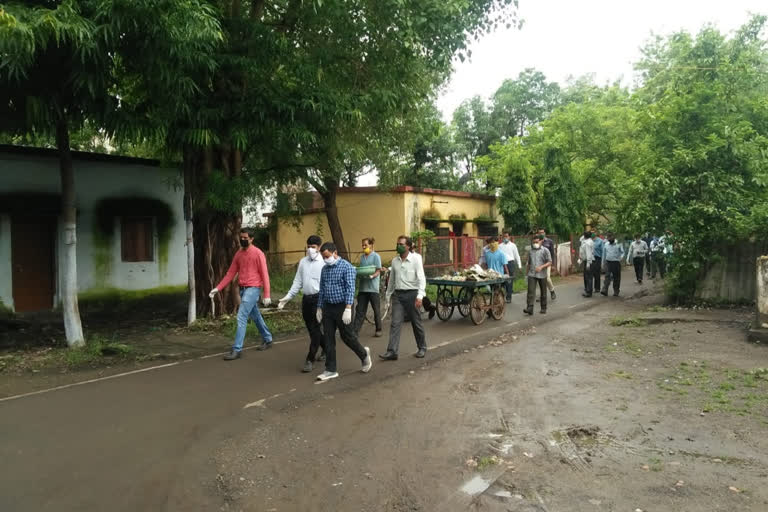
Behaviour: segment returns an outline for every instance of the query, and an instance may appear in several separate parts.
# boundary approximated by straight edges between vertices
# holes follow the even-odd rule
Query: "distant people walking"
[[[354,325],[355,332],[358,336],[366,316],[369,304],[371,305],[374,315],[375,332],[374,337],[382,337],[382,324],[380,308],[380,277],[382,266],[381,258],[374,250],[374,243],[375,241],[373,237],[367,237],[362,239],[362,244],[363,254],[360,260],[360,267],[373,266],[376,270],[371,276],[360,276],[357,299],[357,307],[355,312]]]
[[[584,297],[591,297],[593,293],[593,279],[592,275],[594,262],[594,250],[593,233],[589,231],[584,231],[580,244],[579,253],[579,263],[583,265]]]
[[[505,231],[503,234],[503,240],[500,246],[500,248],[507,258],[507,272],[511,278],[506,285],[506,302],[510,304],[513,291],[513,286],[516,270],[522,268],[520,255],[517,246],[512,240],[509,232]]]
[[[310,337],[310,346],[302,371],[309,372],[313,370],[313,365],[316,361],[318,348],[322,348],[324,353],[324,342],[321,325],[316,316],[320,287],[321,273],[325,264],[320,253],[320,248],[322,241],[318,235],[312,235],[307,239],[306,256],[301,259],[291,287],[287,294],[278,303],[278,310],[282,310],[287,303],[301,291],[302,295],[302,303],[301,308],[303,320]]]
[[[321,273],[320,288],[316,313],[316,320],[322,323],[326,352],[325,371],[317,376],[317,380],[324,381],[338,377],[335,335],[337,328],[343,342],[360,358],[362,365],[362,372],[366,373],[371,370],[372,364],[369,348],[361,345],[352,326],[352,309],[357,271],[349,262],[339,257],[334,243],[326,242],[321,247],[321,254],[325,263]]]
[[[253,245],[254,234],[252,228],[241,228],[239,238],[241,249],[237,251],[226,274],[219,284],[208,294],[211,299],[229,284],[237,274],[240,288],[239,292],[241,300],[237,315],[237,327],[234,343],[229,354],[224,356],[224,360],[233,360],[241,357],[248,319],[252,319],[260,332],[262,339],[262,343],[256,350],[266,350],[272,346],[272,336],[258,308],[258,303],[263,290],[263,304],[268,307],[271,303],[270,294],[270,284],[265,255],[262,251]]]
[[[540,291],[541,314],[546,314],[547,308],[547,270],[552,264],[552,257],[550,251],[542,245],[545,238],[543,234],[538,234],[534,236],[527,264],[527,306],[524,312],[529,315],[533,315],[533,311],[537,286]]]
[[[609,287],[613,282],[613,296],[619,296],[621,279],[621,262],[624,256],[624,249],[622,245],[616,241],[613,233],[608,233],[607,238],[608,242],[604,244],[603,249],[604,260],[603,265],[606,270],[606,274],[601,294],[607,296]]]
[[[646,232],[642,240],[647,244],[648,250],[645,257],[646,274],[649,278],[651,275],[651,254],[650,247],[651,249],[651,244],[654,238],[649,232]]]
[[[543,236],[542,246],[549,250],[551,257],[551,265],[546,268],[546,281],[547,287],[550,293],[550,296],[553,301],[556,299],[556,295],[553,282],[551,276],[552,267],[556,265],[556,247],[554,241],[546,237],[546,231],[544,228],[540,228],[537,233]]]
[[[645,241],[641,239],[640,234],[636,234],[635,239],[630,245],[627,257],[627,264],[631,262],[634,266],[637,283],[642,285],[643,277],[643,269],[649,249]]]
[[[651,279],[655,279],[658,270],[660,278],[664,279],[666,272],[666,265],[665,242],[666,238],[663,236],[653,240],[651,245],[652,265]]]
[[[595,292],[599,292],[601,289],[601,281],[603,250],[605,242],[594,229],[592,232],[593,236],[592,238],[594,246],[594,259],[592,273],[594,284],[593,288]]]
[[[389,342],[386,353],[378,355],[382,360],[398,360],[401,329],[406,313],[410,319],[418,350],[414,355],[419,358],[425,357],[427,347],[424,328],[419,310],[422,306],[422,301],[426,294],[426,280],[421,255],[413,251],[413,241],[408,237],[402,235],[397,239],[396,246],[397,256],[392,260],[386,295],[386,300],[391,300],[392,315]]]

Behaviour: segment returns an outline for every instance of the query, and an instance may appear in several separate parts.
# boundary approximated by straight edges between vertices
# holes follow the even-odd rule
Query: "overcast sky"
[[[633,84],[633,64],[640,56],[639,49],[652,33],[665,35],[683,29],[696,33],[705,23],[711,23],[727,33],[747,22],[750,13],[768,14],[768,0],[519,0],[519,12],[524,21],[522,29],[499,30],[471,46],[472,59],[456,65],[455,73],[439,98],[438,105],[447,121],[461,101],[474,95],[491,96],[506,78],[515,78],[522,70],[531,67],[543,72],[549,80],[564,83],[569,75],[578,76],[594,72],[599,83],[623,78],[625,85]]]

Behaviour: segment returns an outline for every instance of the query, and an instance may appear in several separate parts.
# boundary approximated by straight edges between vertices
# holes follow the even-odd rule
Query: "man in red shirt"
[[[228,271],[220,283],[208,294],[212,299],[219,291],[228,285],[237,273],[241,300],[237,316],[237,328],[234,344],[230,353],[225,356],[224,360],[232,360],[240,358],[243,346],[248,318],[252,319],[257,327],[263,339],[262,343],[256,350],[265,350],[272,347],[272,336],[258,308],[258,303],[263,287],[263,304],[268,307],[271,303],[270,294],[270,285],[265,256],[263,252],[253,245],[253,231],[249,228],[243,228],[240,232],[240,241],[241,249],[236,254]]]

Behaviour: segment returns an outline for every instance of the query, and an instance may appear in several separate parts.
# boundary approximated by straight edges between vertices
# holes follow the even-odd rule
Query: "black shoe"
[[[427,349],[425,348],[420,348],[414,355],[414,357],[419,358],[424,358],[427,351]]]
[[[592,293],[583,293],[582,296],[586,298],[592,297]]]
[[[540,314],[546,314],[547,312],[547,310],[545,309],[541,309],[540,312]]]
[[[243,354],[239,351],[233,350],[232,351],[223,357],[223,359],[229,361],[241,358]]]
[[[388,351],[384,354],[378,354],[380,355],[378,357],[382,360],[389,360],[394,361],[398,359],[398,354],[395,353],[390,351]]]
[[[619,294],[618,292],[614,292],[613,296],[616,297],[620,296],[619,295]]]
[[[556,294],[554,290],[553,290],[550,292],[551,300],[556,300]]]
[[[606,291],[600,291],[600,294],[604,296],[608,296],[608,292]]]
[[[256,348],[256,350],[261,351],[267,350],[271,348],[272,346],[272,342],[262,342],[262,344]]]
[[[533,315],[533,307],[531,306],[523,310],[524,313],[529,315]]]

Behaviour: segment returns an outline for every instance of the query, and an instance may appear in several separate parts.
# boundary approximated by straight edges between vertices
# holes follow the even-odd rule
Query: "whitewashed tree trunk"
[[[75,187],[74,173],[67,124],[65,120],[60,120],[57,125],[57,146],[59,153],[62,200],[63,241],[61,258],[62,284],[62,307],[66,338],[69,348],[80,347],[85,345],[77,298],[77,264],[76,255],[77,251],[76,222]]]
[[[194,257],[193,222],[190,217],[186,221],[187,243],[186,241],[187,249],[188,279],[189,302],[188,300],[188,325],[193,324],[196,320],[196,299]]]

